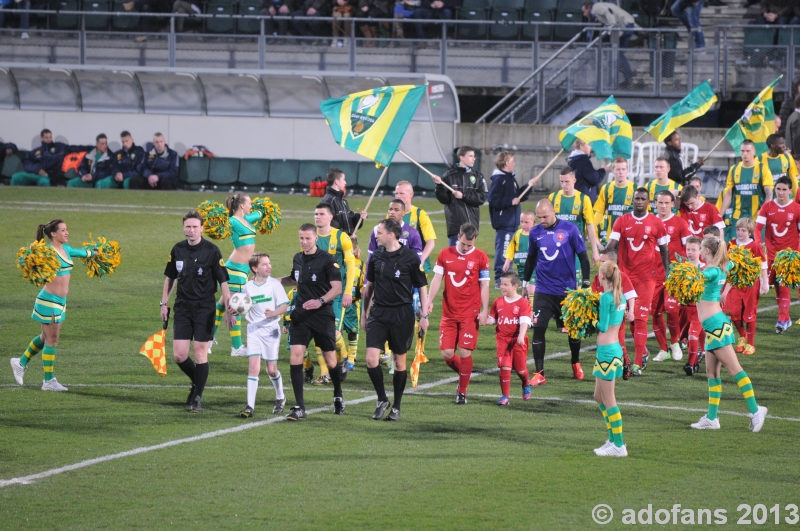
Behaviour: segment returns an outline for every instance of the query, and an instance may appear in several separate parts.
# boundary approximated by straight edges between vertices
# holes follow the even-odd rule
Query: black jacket
[[[136,175],[140,175],[143,170],[142,166],[145,159],[145,152],[143,148],[134,144],[128,152],[123,148],[113,154],[114,169],[114,173],[122,173],[124,180]]]
[[[78,170],[78,174],[82,177],[87,174],[91,174],[92,179],[91,183],[95,183],[99,180],[113,175],[114,171],[114,165],[113,158],[108,150],[103,154],[99,160],[95,160],[96,152],[96,147],[84,155]]]
[[[664,156],[668,158],[670,167],[669,173],[668,175],[669,179],[683,186],[686,186],[691,178],[696,174],[700,166],[699,164],[695,163],[691,164],[688,168],[684,169],[681,162],[680,151],[669,145],[665,146]]]
[[[360,218],[360,213],[354,213],[350,208],[347,201],[344,197],[344,192],[336,190],[329,186],[327,186],[325,195],[321,200],[322,203],[330,204],[333,208],[334,214],[332,225],[348,234],[348,236],[353,234]]]
[[[516,231],[519,225],[521,209],[519,204],[513,205],[512,200],[519,196],[520,191],[514,174],[497,169],[495,169],[491,178],[492,182],[488,194],[489,209],[492,228],[496,230]],[[530,190],[521,198],[521,202],[527,200],[530,194]]]
[[[435,186],[435,194],[438,201],[444,205],[448,238],[457,235],[462,224],[468,222],[478,227],[480,218],[479,209],[487,200],[488,192],[485,180],[482,174],[473,168],[465,168],[457,166],[447,171],[441,180],[455,190],[463,193],[463,199],[456,199],[451,192],[441,184]]]
[[[593,203],[596,201],[600,187],[606,177],[606,172],[605,168],[595,169],[591,161],[589,156],[578,150],[575,150],[567,157],[566,161],[569,167],[573,169],[576,178],[575,189],[588,196]]]
[[[6,143],[0,142],[0,167],[5,159],[7,149],[12,149],[12,154],[17,154],[18,150],[17,146],[13,143]]]
[[[141,167],[142,170],[141,175],[146,178],[154,174],[163,179],[170,179],[177,183],[179,172],[179,158],[177,153],[166,145],[164,152],[159,155],[153,147],[146,155],[144,163]]]

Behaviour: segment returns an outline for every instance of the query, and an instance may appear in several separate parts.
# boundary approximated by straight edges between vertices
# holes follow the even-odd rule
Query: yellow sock
[[[388,340],[385,344],[385,355],[392,355],[392,352],[389,346]]]
[[[336,337],[336,344],[335,342],[336,349],[336,353],[337,361],[341,363],[342,360],[347,358],[347,346],[343,336],[340,332]]]
[[[358,347],[358,341],[357,340],[353,341],[350,341],[348,347],[348,363],[354,364],[356,360]]]
[[[320,368],[321,374],[329,375],[329,370],[326,362],[321,350],[317,347],[315,347],[318,363]]]
[[[304,370],[310,369],[313,368],[313,364],[311,359],[306,352],[306,356],[304,358],[303,362],[303,366]]]

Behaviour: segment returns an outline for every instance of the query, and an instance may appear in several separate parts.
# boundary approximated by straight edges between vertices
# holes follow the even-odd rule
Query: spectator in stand
[[[95,183],[97,188],[130,188],[130,178],[139,174],[141,165],[144,164],[145,152],[142,147],[135,145],[134,141],[131,135],[128,131],[123,131],[121,134],[122,149],[112,155],[114,166],[113,174]]]
[[[144,13],[163,13],[167,14],[173,12],[173,0],[134,0],[122,4],[124,11],[134,11]],[[142,23],[145,32],[154,32],[158,31],[158,24],[159,17],[141,17],[144,19]],[[135,38],[135,42],[143,42],[147,40],[147,35],[141,35]]]
[[[669,179],[683,186],[687,185],[689,180],[696,174],[698,170],[704,163],[706,159],[702,159],[692,164],[684,170],[681,159],[681,135],[676,131],[673,132],[664,139],[665,145],[664,157],[668,159],[670,169],[668,175]]]
[[[172,12],[178,14],[185,14],[191,16],[202,14],[202,9],[197,5],[189,1],[183,0],[175,0],[173,7]],[[175,26],[177,32],[183,32],[184,27],[185,17],[176,17]]]
[[[621,50],[627,47],[633,35],[633,29],[639,27],[630,13],[621,8],[616,5],[608,3],[595,3],[591,0],[587,0],[582,6],[583,15],[591,22],[595,21],[607,26],[627,29],[619,35],[619,48]],[[619,51],[618,56],[619,72],[624,78],[620,85],[622,86],[630,84],[634,74],[624,52]],[[591,37],[587,34],[587,39]]]
[[[289,16],[291,13],[290,4],[290,0],[265,0],[265,6],[260,10],[259,15],[272,17],[279,16]],[[286,35],[288,31],[288,20],[281,20],[277,21],[277,31],[275,27],[276,22],[271,17],[265,20],[265,33],[268,35]]]
[[[325,0],[294,0],[291,15],[294,19],[292,23],[294,31],[300,36],[311,37],[320,36],[323,32],[324,22],[317,20],[305,20],[304,17],[316,17],[327,16],[326,5]]]
[[[342,22],[341,18],[348,19],[352,17],[356,9],[356,0],[333,0],[332,15],[334,19],[332,26],[332,32],[333,40],[331,44],[332,47],[342,47],[344,43],[340,37],[350,37],[352,28],[352,22],[348,21]]]
[[[67,182],[67,187],[93,188],[99,180],[103,179],[112,175],[113,171],[113,160],[108,150],[108,144],[106,135],[102,133],[97,135],[95,147],[90,151],[85,154],[78,169],[78,176],[71,179]]]
[[[6,143],[0,142],[0,168],[2,168],[5,158],[14,154],[18,152],[18,149],[16,145],[12,143]]]
[[[791,91],[782,103],[778,115],[775,120],[776,124],[776,133],[783,135],[785,131],[785,125],[789,117],[791,116],[795,109],[794,100],[797,95],[800,94],[800,77],[796,77],[791,84]],[[799,1],[795,9],[800,13],[800,3]],[[800,23],[800,17],[798,17],[798,23]]]
[[[361,18],[392,18],[393,7],[389,0],[359,0],[359,11],[357,16]],[[359,28],[366,39],[376,39],[379,35],[379,28],[377,24],[362,23]],[[369,47],[373,47],[377,44],[373,41],[368,41],[364,44]]]
[[[148,189],[173,190],[177,188],[178,184],[179,161],[178,154],[167,145],[165,139],[161,133],[155,133],[153,140],[153,148],[145,155],[144,162],[140,167],[141,173],[130,177],[129,189]]]
[[[429,19],[444,20],[452,20],[455,7],[455,0],[422,0],[419,7],[413,10],[411,18],[419,20]],[[415,23],[416,37],[419,39],[425,39],[425,26],[421,23]],[[437,37],[441,36],[441,32],[438,32]]]
[[[28,39],[29,20],[30,14],[26,11],[31,9],[31,5],[30,0],[0,0],[0,28],[4,27],[4,12],[14,9],[22,10],[25,12],[20,13],[20,22],[19,29],[21,30],[20,39]]]
[[[682,22],[687,29],[694,37],[695,48],[704,48],[705,44],[704,35],[700,23],[700,13],[703,7],[704,0],[676,0],[671,6],[671,13]]]
[[[611,162],[600,169],[595,170],[591,162],[590,157],[592,150],[590,145],[578,139],[573,146],[573,150],[567,158],[566,162],[573,170],[576,178],[575,189],[589,197],[593,203],[596,201],[599,189],[611,166]]]
[[[92,150],[94,146],[72,146],[59,142],[53,142],[52,133],[49,129],[43,129],[40,134],[41,146],[29,152],[23,162],[24,171],[15,173],[12,177],[10,184],[14,186],[48,186],[62,184],[63,178],[62,165],[65,155],[69,153]]]
[[[761,0],[760,5],[760,15],[750,23],[752,24],[761,25],[769,24],[784,25],[789,24],[793,17],[794,4],[794,0]]]
[[[394,7],[394,19],[408,19],[412,18],[414,11],[421,6],[421,0],[399,0]],[[393,38],[397,39],[401,39],[405,37],[404,24],[397,22],[393,24]]]
[[[794,110],[786,121],[784,135],[787,148],[796,162],[800,163],[800,94],[797,94],[794,99]]]

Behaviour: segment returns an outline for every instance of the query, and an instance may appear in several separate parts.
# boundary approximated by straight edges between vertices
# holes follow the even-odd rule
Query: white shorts
[[[254,327],[248,324],[247,333],[247,356],[261,356],[262,359],[268,361],[278,361],[278,357],[281,335],[280,326],[268,327]]]

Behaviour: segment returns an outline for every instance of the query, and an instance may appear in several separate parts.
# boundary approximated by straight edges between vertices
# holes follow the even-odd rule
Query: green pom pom
[[[583,339],[588,335],[594,333],[596,324],[599,318],[599,305],[600,295],[589,288],[581,288],[583,289],[568,290],[565,299],[561,302],[562,309],[561,313],[565,328],[572,339]]]
[[[207,200],[197,207],[203,218],[204,234],[213,239],[220,240],[227,238],[232,234],[230,219],[227,208],[220,203],[212,200]]]
[[[772,267],[776,274],[775,280],[779,285],[794,288],[800,287],[800,253],[791,249],[784,249],[776,254]]]
[[[700,268],[687,261],[676,263],[672,263],[668,277],[664,284],[669,294],[673,297],[677,299],[678,303],[685,306],[696,303],[700,298],[704,290],[704,278]]]
[[[727,276],[727,282],[737,289],[745,289],[753,286],[760,276],[762,267],[762,263],[761,258],[755,257],[751,251],[740,245],[732,245],[728,254],[729,258],[729,268]]]
[[[279,205],[271,201],[269,197],[262,198],[256,198],[252,201],[251,208],[251,212],[257,212],[261,214],[261,219],[253,224],[257,231],[262,234],[269,234],[275,231],[281,223],[282,215]]]

